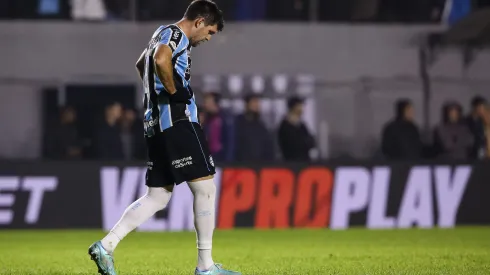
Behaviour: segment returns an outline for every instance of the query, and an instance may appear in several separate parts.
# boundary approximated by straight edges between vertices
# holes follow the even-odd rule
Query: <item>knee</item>
[[[202,198],[210,199],[214,200],[216,195],[216,187],[213,181],[214,180],[204,180],[206,181],[202,181],[189,183],[189,186],[195,197]]]
[[[158,210],[161,210],[165,208],[170,200],[172,194],[173,193],[163,188],[158,188],[150,187],[149,189],[148,187],[147,195],[146,195],[152,202]]]

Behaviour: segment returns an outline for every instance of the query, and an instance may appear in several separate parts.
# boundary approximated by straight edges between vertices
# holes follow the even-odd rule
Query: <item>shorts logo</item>
[[[188,166],[193,164],[192,162],[192,158],[191,156],[180,159],[171,161],[172,167],[173,165],[175,169],[184,168],[182,167]]]
[[[214,167],[215,166],[212,156],[209,156],[209,163],[212,164],[210,165]]]
[[[151,170],[153,169],[153,162],[149,161],[148,160],[147,165],[148,169]]]
[[[176,43],[174,41],[170,41],[170,43],[169,44],[172,50],[175,51],[177,47]]]

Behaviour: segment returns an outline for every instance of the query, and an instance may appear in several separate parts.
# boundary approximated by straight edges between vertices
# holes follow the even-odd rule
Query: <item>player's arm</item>
[[[138,73],[139,77],[140,75],[141,80],[143,80],[145,64],[145,57],[147,50],[146,48],[142,53],[138,59],[136,63],[136,69]]]
[[[154,59],[155,71],[160,80],[168,93],[171,95],[175,94],[177,91],[173,77],[172,51],[169,46],[164,44],[160,44],[155,50],[153,58]]]

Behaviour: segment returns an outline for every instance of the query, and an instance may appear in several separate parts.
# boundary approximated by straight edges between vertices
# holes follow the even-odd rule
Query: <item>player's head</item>
[[[212,36],[218,32],[222,31],[224,27],[224,21],[222,12],[215,3],[209,0],[194,0],[189,6],[184,16],[185,19],[192,22],[192,26],[191,33],[189,38],[191,46],[195,47],[202,43],[210,40]]]
[[[302,98],[295,96],[293,96],[288,99],[287,104],[289,113],[294,115],[301,116],[303,113],[304,104],[304,100]]]

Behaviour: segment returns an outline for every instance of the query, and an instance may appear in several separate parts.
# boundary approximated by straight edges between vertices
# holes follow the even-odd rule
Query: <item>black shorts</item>
[[[176,123],[171,127],[151,137],[146,138],[148,153],[148,166],[146,176],[146,185],[150,187],[163,187],[197,179],[215,174],[214,162],[209,152],[207,141],[201,127],[198,123],[192,123],[188,121],[181,121]]]

